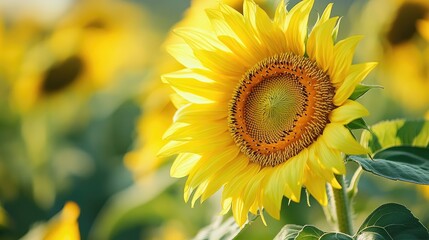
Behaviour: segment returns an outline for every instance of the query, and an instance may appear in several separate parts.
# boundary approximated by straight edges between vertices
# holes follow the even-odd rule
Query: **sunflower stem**
[[[345,175],[337,175],[335,176],[342,189],[336,189],[331,187],[332,195],[330,195],[332,203],[333,203],[334,211],[336,215],[336,221],[338,229],[341,232],[349,235],[353,235],[353,228],[351,218],[351,214],[352,216],[349,200],[347,193],[347,187],[345,181]]]

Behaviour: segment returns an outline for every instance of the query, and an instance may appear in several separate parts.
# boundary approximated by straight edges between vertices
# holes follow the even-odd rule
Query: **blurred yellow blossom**
[[[25,111],[52,98],[50,102],[57,104],[61,99],[57,96],[67,94],[65,101],[78,106],[76,101],[95,90],[104,87],[126,70],[130,71],[142,69],[150,59],[152,46],[156,44],[157,35],[151,31],[143,12],[132,4],[121,1],[108,0],[104,1],[93,1],[80,1],[70,13],[59,21],[52,34],[29,51],[21,67],[21,73],[16,82],[13,93],[13,99],[19,109]]]
[[[80,214],[80,209],[78,205],[74,202],[67,202],[61,212],[48,221],[47,223],[35,225],[21,240],[41,240],[39,239],[48,240],[80,240],[80,233],[78,223],[78,218]]]
[[[389,94],[389,98],[401,104],[405,110],[419,115],[428,110],[429,102],[429,26],[428,22],[429,10],[429,1],[425,0],[370,0],[355,25],[358,31],[364,33],[368,38],[362,43],[362,51],[359,51],[361,56],[375,58],[380,62],[380,66],[377,71],[376,79],[380,81],[385,88],[385,93]]]

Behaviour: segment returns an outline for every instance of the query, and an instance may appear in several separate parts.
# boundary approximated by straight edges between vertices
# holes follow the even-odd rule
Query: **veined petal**
[[[286,185],[291,191],[291,195],[287,197],[296,202],[300,202],[301,189],[303,182],[304,169],[309,156],[308,155],[308,151],[309,150],[305,149],[297,155],[289,160],[285,165],[284,170],[282,170],[286,177]]]
[[[321,178],[313,173],[309,167],[307,166],[305,169],[305,177],[304,182],[308,192],[310,192],[310,194],[314,196],[314,197],[322,206],[326,206],[328,202],[326,191],[326,182]]]
[[[273,55],[277,53],[287,52],[286,37],[284,33],[279,26],[274,24],[268,16],[265,11],[255,4],[253,2],[255,10],[254,26],[263,46],[266,46],[269,54]]]
[[[319,138],[315,145],[316,155],[319,156],[319,159],[324,166],[335,173],[336,174],[345,174],[346,171],[345,166],[344,160],[342,156],[340,151],[330,148],[324,140],[324,138]]]
[[[280,215],[281,201],[283,197],[286,180],[286,176],[285,176],[283,171],[280,170],[280,168],[266,168],[270,171],[267,174],[266,184],[263,184],[267,187],[264,190],[264,196],[263,200],[265,209],[272,217],[276,219],[280,219]]]
[[[224,186],[224,190],[222,196],[222,209],[221,214],[226,214],[229,210],[234,199],[241,195],[243,189],[251,178],[255,176],[259,171],[260,167],[259,165],[250,163],[238,176]],[[240,205],[237,206],[237,201],[233,207],[233,214],[235,211],[234,217],[236,220],[242,218],[236,214],[240,211]]]
[[[330,114],[329,119],[331,122],[338,123],[345,125],[358,118],[359,118],[370,115],[368,111],[364,106],[357,102],[352,100],[346,100],[344,104],[337,108],[333,110]]]
[[[336,106],[339,106],[343,104],[351,95],[355,89],[355,88],[369,73],[372,69],[374,69],[377,64],[378,63],[364,63],[360,64],[357,64],[350,67],[349,73],[345,80],[344,81],[337,90],[335,95],[333,101]]]
[[[223,119],[227,117],[227,111],[226,107],[221,105],[218,103],[213,103],[209,104],[189,104],[182,107],[177,111],[173,119],[174,122],[191,122],[196,120],[194,119],[215,120]]]
[[[183,177],[188,175],[190,171],[200,159],[201,157],[200,155],[189,153],[182,153],[177,156],[177,157],[173,163],[173,164],[170,170],[170,174],[172,177],[179,178]]]
[[[222,89],[222,85],[214,82],[201,81],[197,79],[198,75],[191,73],[182,73],[187,70],[183,70],[175,73],[168,74],[162,75],[162,80],[167,83],[181,96],[188,101],[194,103],[201,103],[201,104],[214,102],[219,99],[225,99],[227,94]]]
[[[286,18],[288,13],[286,8],[285,1],[283,0],[281,0],[276,9],[274,19],[274,23],[282,29],[282,31],[285,31],[287,27],[285,24],[286,22]]]
[[[206,31],[196,28],[183,27],[181,28],[175,28],[174,33],[181,37],[192,49],[200,49],[204,50],[213,51],[220,50],[225,51],[227,50],[224,45],[220,44],[217,40],[215,35],[210,33],[211,32]]]
[[[218,135],[223,134],[228,131],[228,124],[226,120],[224,121],[218,121],[214,122],[209,125],[201,124],[193,124],[178,122],[174,122],[170,127],[164,134],[163,139],[168,140],[186,141],[187,140],[203,140],[209,138],[214,137]]]
[[[305,39],[307,36],[308,17],[314,2],[314,0],[304,0],[300,2],[292,8],[286,17],[285,22],[287,26],[286,31],[286,38],[288,46],[290,51],[300,56],[303,56],[305,52]]]
[[[194,53],[195,55],[205,67],[221,74],[229,76],[237,76],[239,79],[247,70],[244,65],[240,63],[239,59],[235,55],[231,53],[218,50],[217,51],[213,51],[194,49]]]
[[[341,188],[341,186],[337,181],[335,177],[332,169],[330,169],[322,162],[317,154],[316,147],[316,143],[314,143],[309,149],[309,161],[307,161],[307,166],[311,168],[312,173],[322,179],[326,183],[330,183],[333,187],[337,188]]]
[[[243,224],[244,224],[247,219],[247,214],[250,210],[251,206],[258,200],[258,196],[263,187],[261,187],[264,177],[265,179],[267,170],[265,169],[261,169],[260,173],[259,171],[253,178],[252,177],[246,186],[243,190],[242,196],[243,202],[243,207],[240,214],[239,212],[239,216]]]
[[[245,24],[244,17],[238,12],[234,9],[227,5],[220,2],[220,10],[222,14],[224,20],[229,26],[229,27],[243,43],[244,45],[248,46],[252,46],[255,50],[255,52],[259,52],[262,56],[264,51],[264,50],[261,46],[258,40],[255,36],[254,31],[250,24]]]
[[[344,81],[349,70],[351,65],[355,50],[357,45],[363,37],[361,36],[353,36],[346,39],[339,41],[334,47],[334,60],[333,67],[329,69],[329,73],[331,77],[331,81],[334,83],[339,83]]]
[[[205,68],[198,59],[193,53],[192,49],[186,44],[171,44],[173,45],[169,45],[166,49],[168,53],[172,56],[180,63],[186,67],[191,69],[196,68]]]
[[[201,201],[204,201],[221,188],[221,187],[229,182],[247,167],[248,163],[248,160],[244,155],[240,154],[239,155],[226,166],[225,166],[214,174],[210,179],[207,188],[204,192],[201,197]]]
[[[318,25],[314,27],[312,32],[311,32],[307,42],[307,52],[309,56],[313,61],[317,62],[320,67],[326,72],[332,66],[334,51],[334,47],[332,35],[335,27],[339,17],[335,17],[330,19],[325,22]]]
[[[210,178],[214,173],[218,171],[235,159],[237,155],[239,150],[235,147],[229,147],[223,151],[218,154],[208,155],[204,155],[191,171],[189,174],[186,184],[193,188],[195,188],[204,182],[206,187]],[[199,192],[199,194],[194,194],[194,198],[193,203],[195,203],[195,200],[201,196],[203,192]]]
[[[236,147],[232,146],[234,147],[229,147],[219,153],[207,154],[201,157],[200,161],[198,161],[197,165],[191,171],[188,178],[187,183],[188,185],[195,186],[199,185],[204,179],[209,178],[212,174],[220,169],[234,159],[235,159],[239,151]]]
[[[210,152],[216,149],[222,149],[226,146],[230,145],[234,143],[230,136],[220,135],[210,139],[206,139],[203,141],[170,141],[161,148],[158,153],[158,157],[167,157],[175,154],[184,153],[190,153],[201,154],[206,152]]]
[[[337,123],[331,123],[326,126],[322,136],[324,140],[330,147],[338,150],[347,154],[365,154],[369,151],[359,144],[353,137],[349,130],[341,124]]]

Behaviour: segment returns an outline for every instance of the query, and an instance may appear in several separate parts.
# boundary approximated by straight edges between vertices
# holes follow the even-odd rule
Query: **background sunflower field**
[[[170,178],[171,158],[162,158],[156,155],[164,143],[162,136],[171,123],[176,107],[184,103],[159,79],[162,74],[181,69],[180,65],[165,51],[165,46],[181,41],[171,30],[174,26],[210,28],[204,9],[216,6],[218,0],[20,0],[16,1],[0,0],[0,239],[62,239],[65,235],[76,239],[206,239],[210,229],[234,227],[233,223],[218,215],[220,208],[218,194],[203,205],[196,203],[194,209],[183,201],[183,187],[186,180]],[[364,82],[382,87],[371,90],[361,102],[372,113],[365,119],[369,126],[383,120],[429,118],[429,2],[425,0],[316,0],[310,19],[311,26],[329,2],[334,2],[332,15],[342,17],[339,38],[356,34],[365,36],[356,49],[355,62],[376,61],[379,65]],[[385,202],[396,202],[407,206],[424,225],[429,228],[429,188],[391,181],[365,173],[361,178],[358,194],[353,205],[355,210],[355,221],[361,223],[373,209]],[[267,217],[267,227],[260,220],[244,227],[237,239],[272,239],[286,223],[318,225],[325,230],[333,229],[325,220],[323,210],[313,198],[299,203],[283,203],[281,221]],[[272,16],[278,0],[254,0]],[[238,11],[242,11],[242,0],[223,0]],[[358,165],[348,164],[350,172],[356,169]],[[293,6],[299,1],[289,0],[288,5]]]

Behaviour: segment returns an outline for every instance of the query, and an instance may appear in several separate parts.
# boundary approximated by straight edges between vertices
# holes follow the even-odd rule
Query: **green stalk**
[[[341,232],[349,235],[353,235],[353,228],[351,218],[351,210],[349,200],[347,193],[347,187],[345,183],[344,175],[337,175],[335,176],[342,189],[336,189],[329,185],[329,189],[332,194],[329,194],[330,200],[331,205],[333,209],[333,213],[336,217],[336,221],[338,229]]]

